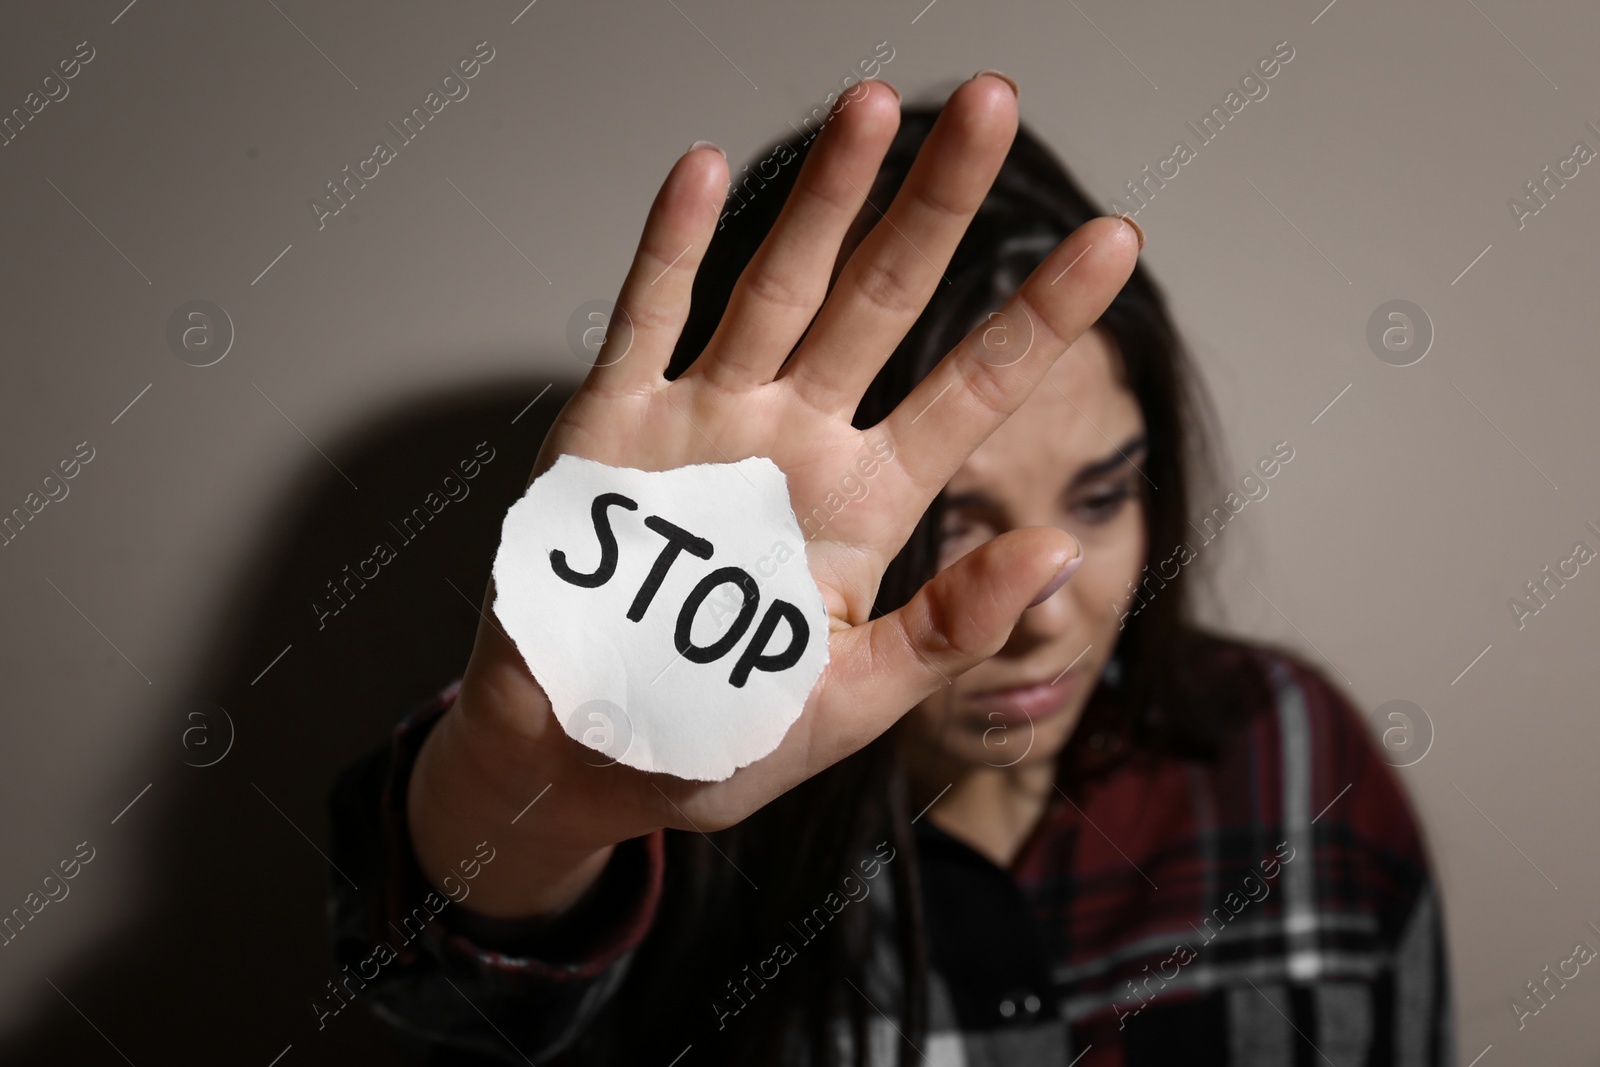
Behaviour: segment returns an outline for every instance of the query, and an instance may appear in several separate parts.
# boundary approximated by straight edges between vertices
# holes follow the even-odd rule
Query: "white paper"
[[[649,473],[565,455],[533,482],[506,515],[493,568],[495,614],[547,695],[566,734],[595,750],[595,764],[615,762],[692,780],[720,780],[774,750],[795,720],[827,662],[829,627],[825,606],[807,565],[803,539],[780,467],[763,457]],[[686,624],[689,649],[681,652],[677,638],[680,621]],[[703,591],[696,608],[686,607],[698,586]]]

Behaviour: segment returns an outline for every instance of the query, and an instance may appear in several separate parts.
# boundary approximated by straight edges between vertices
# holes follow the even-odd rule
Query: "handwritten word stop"
[[[800,713],[829,656],[827,611],[806,563],[803,542],[782,471],[766,457],[647,473],[565,454],[507,512],[493,568],[496,615],[549,699],[565,733],[616,762],[693,780],[721,780],[774,750]],[[595,706],[624,721],[595,724]]]

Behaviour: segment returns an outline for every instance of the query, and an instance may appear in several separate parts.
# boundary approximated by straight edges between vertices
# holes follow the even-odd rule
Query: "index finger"
[[[1090,220],[1068,237],[1039,265],[999,312],[970,331],[880,424],[902,461],[896,466],[928,503],[946,485],[965,459],[1026,399],[1058,357],[1103,314],[1133,271],[1143,239],[1135,226],[1117,215]],[[999,330],[1005,331],[1003,343],[996,343]]]

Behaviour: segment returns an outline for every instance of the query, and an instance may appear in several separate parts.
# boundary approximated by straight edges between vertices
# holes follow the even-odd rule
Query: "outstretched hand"
[[[904,607],[877,619],[869,618],[879,581],[931,502],[965,460],[1027,397],[1054,361],[1103,313],[1134,268],[1140,243],[1133,228],[1117,218],[1095,218],[1063,241],[1008,300],[1000,314],[1032,336],[1026,356],[1012,361],[987,360],[980,328],[957,345],[886,419],[862,431],[851,424],[863,392],[937,290],[943,270],[1000,168],[1017,129],[1017,97],[999,77],[978,76],[954,90],[895,199],[828,288],[841,243],[863,204],[899,122],[898,96],[876,81],[836,113],[808,155],[782,213],[741,277],[710,343],[685,372],[670,383],[663,375],[688,315],[692,282],[724,204],[729,164],[715,148],[693,148],[674,164],[652,206],[633,263],[619,294],[609,337],[586,380],[558,417],[535,463],[535,477],[566,452],[611,465],[658,470],[765,455],[785,472],[796,514],[811,514],[864,456],[879,459],[872,493],[831,516],[806,544],[806,558],[830,618],[829,663],[779,749],[721,782],[691,782],[617,765],[594,767],[593,753],[565,735],[517,650],[491,622],[481,625],[459,699],[459,725],[481,766],[538,787],[553,783],[543,816],[549,837],[597,847],[666,826],[705,831],[736,823],[777,795],[870,742],[915,704],[1000,648],[1020,615],[1076,555],[1077,546],[1063,530],[1030,527],[999,536],[938,573]]]

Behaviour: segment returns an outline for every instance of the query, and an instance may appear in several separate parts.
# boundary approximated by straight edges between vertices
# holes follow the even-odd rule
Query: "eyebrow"
[[[1133,456],[1148,449],[1148,437],[1143,434],[1135,434],[1118,447],[1114,447],[1113,453],[1080,468],[1069,484],[1068,489],[1076,488],[1083,483],[1108,474],[1124,465],[1135,466]]]
[[[1112,473],[1125,466],[1136,467],[1135,459],[1148,449],[1148,437],[1142,432],[1129,438],[1105,456],[1079,467],[1063,492],[1071,492],[1084,484]],[[946,508],[956,508],[992,505],[991,497],[980,489],[951,496],[946,501]]]

